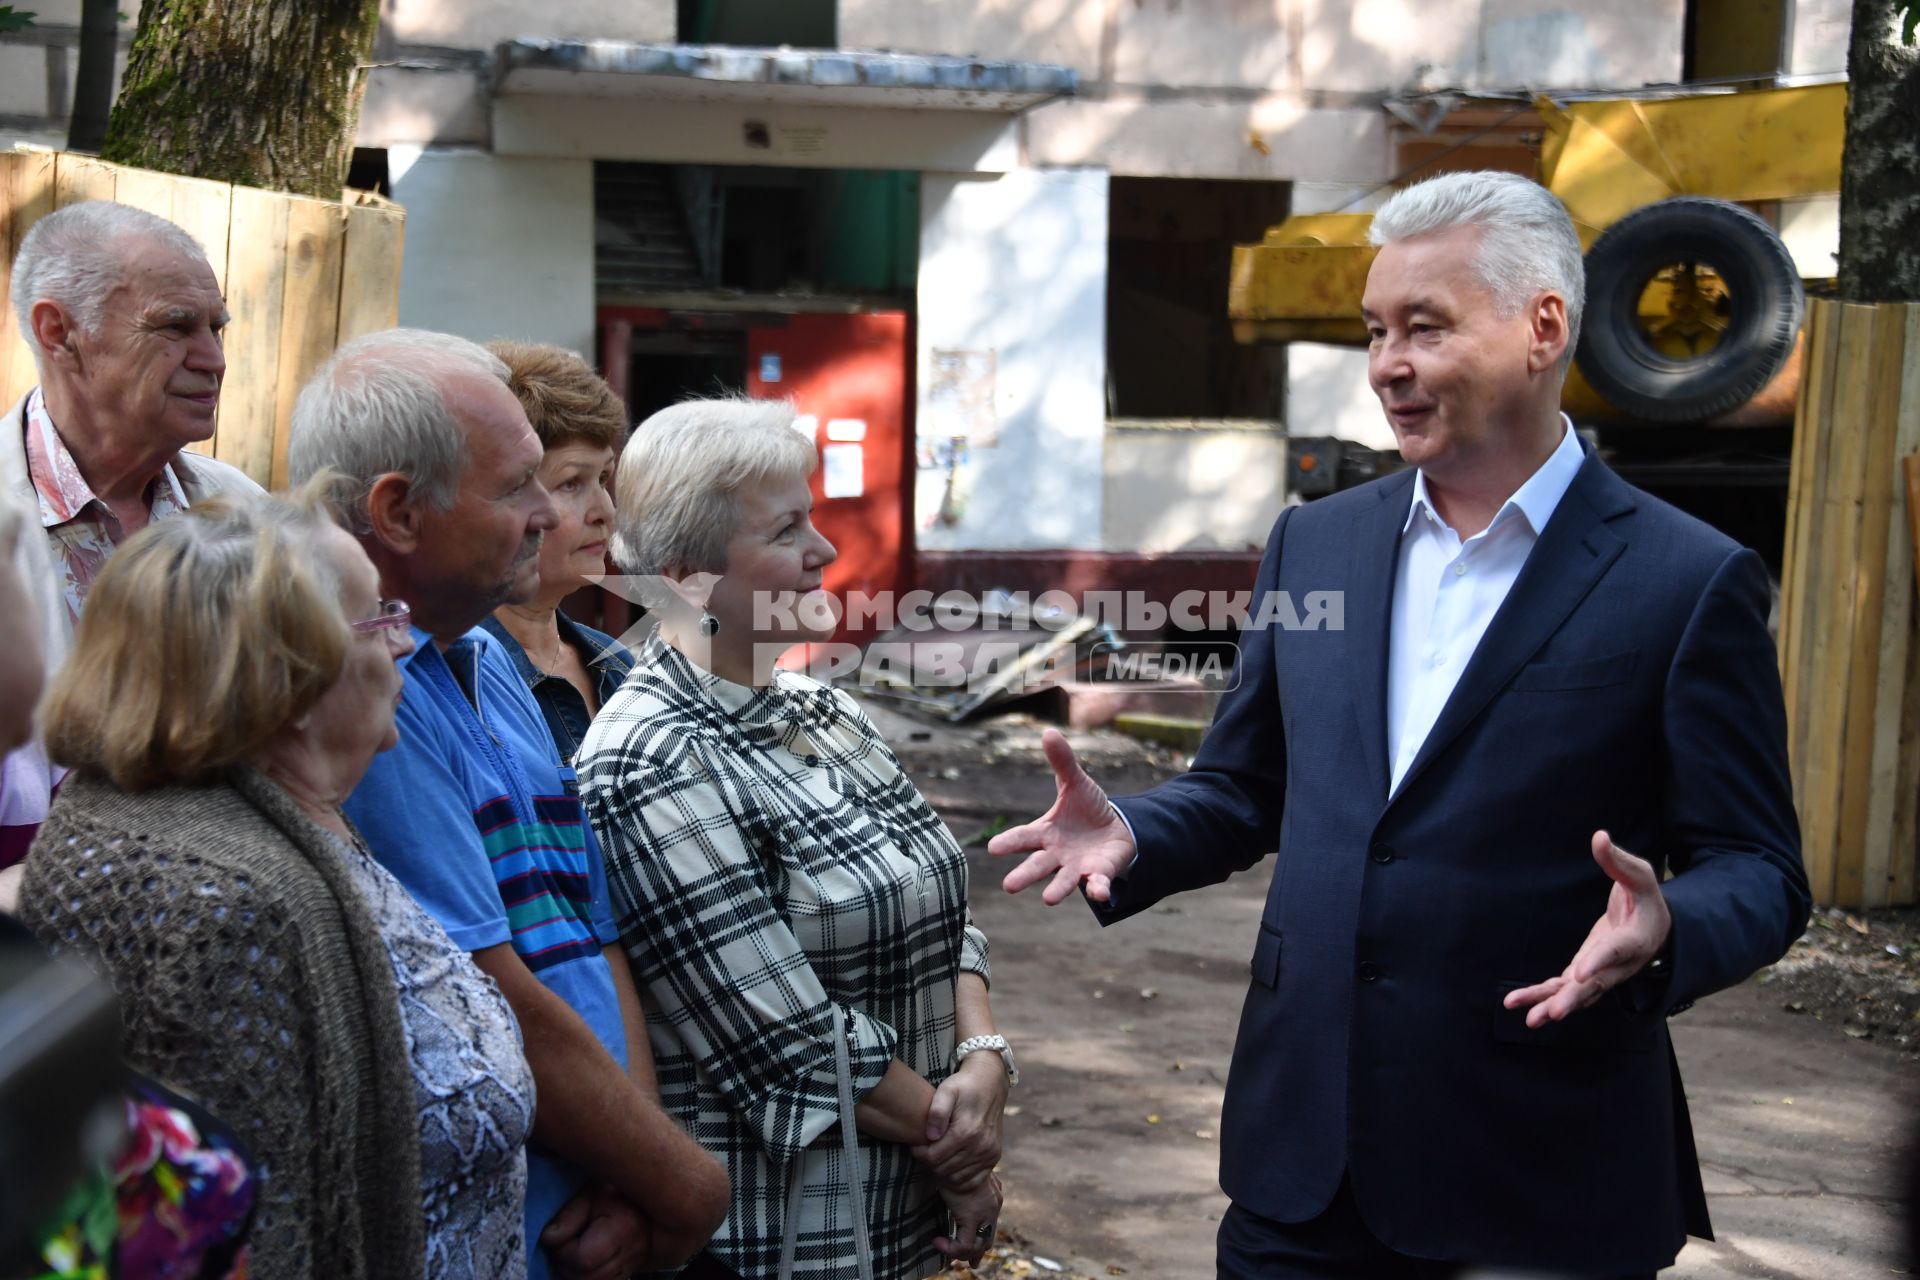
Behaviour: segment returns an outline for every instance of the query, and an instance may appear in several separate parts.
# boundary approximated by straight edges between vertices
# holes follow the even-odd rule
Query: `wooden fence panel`
[[[271,484],[280,356],[280,339],[285,301],[288,200],[282,196],[246,188],[234,188],[225,292],[231,317],[226,340],[228,370],[221,394],[219,435],[215,455],[266,484]]]
[[[57,153],[55,159],[55,209],[64,208],[74,204],[93,200],[112,201],[116,199],[117,167],[92,157],[70,153]]]
[[[17,152],[0,152],[0,257],[0,302],[4,302],[7,308],[5,331],[0,337],[0,384],[8,383],[15,349],[27,350],[18,330],[18,324],[11,307],[12,263],[17,246],[11,196],[16,171],[27,163],[27,155]],[[17,397],[10,394],[10,385],[0,385],[0,395],[6,398],[0,409],[10,406]]]
[[[172,176],[148,170],[125,169],[118,172],[113,197],[116,201],[173,221],[173,191],[176,180]]]
[[[54,210],[55,154],[50,152],[19,153],[16,162],[10,170],[6,200],[10,215],[10,256],[35,221]],[[38,381],[37,369],[31,352],[16,323],[8,326],[4,397],[0,396],[9,407]]]
[[[1779,646],[1790,728],[1790,758],[1809,878],[1817,902],[1857,907],[1912,902],[1916,888],[1916,816],[1920,806],[1920,638],[1914,634],[1920,610],[1902,460],[1920,451],[1920,307],[1854,305],[1815,299],[1810,309],[1807,371],[1796,425]]]
[[[272,466],[273,487],[280,488],[287,484],[287,448],[292,410],[302,385],[337,345],[336,336],[347,224],[345,213],[338,205],[307,199],[288,205],[286,278],[279,346],[279,364],[275,400]]]
[[[398,325],[399,285],[404,233],[403,221],[391,208],[350,202],[347,212],[344,270],[346,280],[361,282],[359,287],[341,291],[338,327],[339,342]]]
[[[264,485],[283,486],[288,422],[300,385],[340,340],[397,323],[399,270],[405,218],[398,206],[358,192],[337,203],[110,165],[90,156],[31,150],[0,153],[0,297],[6,297],[19,241],[36,220],[57,208],[88,199],[115,199],[169,218],[200,242],[225,295],[232,320],[225,345],[228,365],[215,437],[193,448],[234,463]],[[0,342],[0,409],[10,405],[38,381],[31,353],[11,322]]]

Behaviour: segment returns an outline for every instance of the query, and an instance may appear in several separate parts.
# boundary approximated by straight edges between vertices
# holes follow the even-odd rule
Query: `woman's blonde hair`
[[[659,575],[673,569],[724,573],[727,545],[738,527],[739,511],[735,496],[740,488],[810,476],[818,464],[814,445],[794,429],[795,409],[791,402],[728,397],[689,400],[656,412],[637,427],[620,457],[615,526],[610,548],[615,562],[629,575]]]
[[[113,554],[92,586],[69,656],[51,687],[45,714],[47,752],[58,764],[99,772],[124,790],[205,783],[226,768],[252,757],[291,721],[309,710],[339,677],[352,635],[340,602],[340,572],[317,547],[342,479],[331,473],[317,476],[289,499],[247,494],[215,496],[137,533]]]

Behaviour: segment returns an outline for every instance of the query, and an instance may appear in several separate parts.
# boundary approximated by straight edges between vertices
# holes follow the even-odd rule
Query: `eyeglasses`
[[[381,600],[378,614],[372,618],[351,622],[350,627],[354,632],[368,633],[386,630],[402,630],[410,627],[410,608],[403,600]]]

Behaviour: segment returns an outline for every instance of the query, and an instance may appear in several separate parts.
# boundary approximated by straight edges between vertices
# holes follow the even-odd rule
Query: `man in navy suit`
[[[1080,889],[1108,923],[1178,892],[1214,883],[1278,850],[1223,1106],[1221,1182],[1233,1202],[1218,1232],[1221,1277],[1428,1277],[1476,1265],[1601,1278],[1650,1275],[1710,1227],[1666,1016],[1776,960],[1803,929],[1810,906],[1788,776],[1781,691],[1766,625],[1770,584],[1758,555],[1620,480],[1582,444],[1557,407],[1585,296],[1580,245],[1564,208],[1540,186],[1509,174],[1449,174],[1399,193],[1376,214],[1364,312],[1371,336],[1369,375],[1410,469],[1284,513],[1271,532],[1255,595],[1343,592],[1341,627],[1247,628],[1238,675],[1188,775],[1111,805],[1056,732],[1046,736],[1060,798],[1044,818],[996,837],[992,853],[1030,855],[1005,878],[1009,892],[1043,881],[1049,905]]]

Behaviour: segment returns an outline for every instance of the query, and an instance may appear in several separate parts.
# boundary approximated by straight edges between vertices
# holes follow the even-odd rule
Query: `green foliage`
[[[1897,0],[1896,9],[1902,16],[1902,42],[1909,47],[1915,45],[1917,29],[1920,29],[1920,0]]]
[[[31,11],[25,12],[16,11],[11,4],[0,5],[0,34],[16,32],[33,25],[37,14]],[[1920,0],[1910,0],[1910,2],[1920,2]]]

